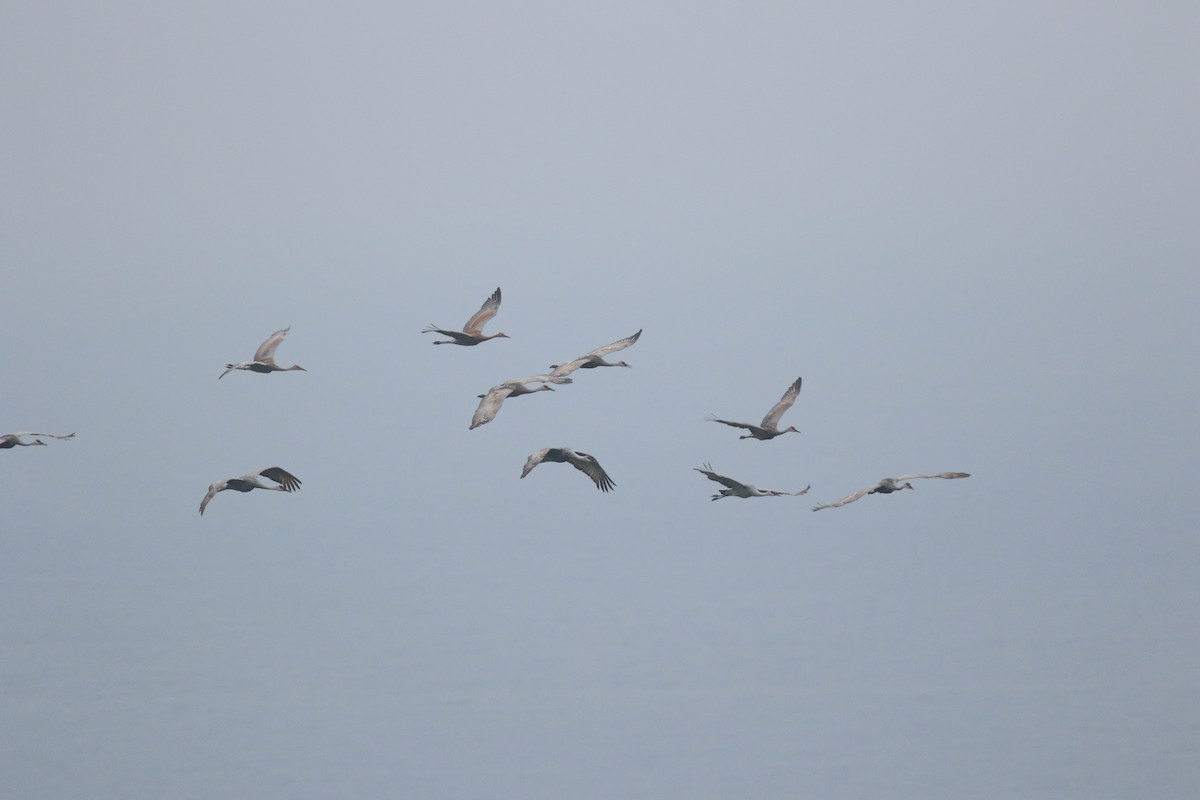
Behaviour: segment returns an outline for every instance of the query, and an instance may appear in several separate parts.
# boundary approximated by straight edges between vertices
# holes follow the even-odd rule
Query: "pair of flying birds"
[[[296,491],[302,483],[299,479],[281,467],[274,466],[265,468],[237,477],[224,479],[211,484],[199,507],[199,512],[202,516],[205,509],[214,496],[221,491],[229,490],[248,492],[254,489],[264,489],[288,492]],[[267,373],[279,371],[307,371],[302,367],[295,364],[289,367],[283,367],[277,364],[274,358],[275,352],[290,330],[290,326],[272,334],[259,346],[251,360],[237,363],[229,363],[218,379],[235,370],[244,370],[260,373]],[[272,484],[262,483],[259,478],[267,478]]]

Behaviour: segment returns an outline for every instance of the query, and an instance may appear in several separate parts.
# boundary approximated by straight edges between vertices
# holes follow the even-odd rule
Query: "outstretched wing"
[[[826,508],[833,508],[840,507],[855,501],[866,495],[881,485],[877,483],[864,488],[833,503],[825,504],[814,506],[813,511],[817,511]]]
[[[269,479],[279,484],[283,491],[290,492],[297,490],[301,486],[301,481],[289,472],[279,467],[269,467],[259,471],[257,474]]]
[[[693,468],[703,474],[711,480],[719,483],[731,489],[739,490],[748,488],[747,486],[731,478],[716,473],[712,471],[711,465],[706,463],[702,468]]]
[[[637,342],[643,330],[639,329],[635,334],[602,346],[596,348],[588,353],[585,357],[602,357],[608,354],[625,349]]]
[[[595,357],[602,357],[608,354],[622,350],[636,343],[643,331],[639,329],[635,334],[596,348],[582,356],[552,368],[552,375],[559,376],[566,376],[577,370],[585,363]]]
[[[541,374],[518,379],[512,379],[504,382],[504,385],[523,385],[535,383],[552,383],[558,385],[570,384],[573,383],[573,379],[552,374]]]
[[[202,516],[210,500],[223,488],[225,481],[220,481],[215,483],[211,484],[199,507],[199,512]]]
[[[18,433],[8,434],[11,436],[18,437],[31,436],[52,438],[62,440],[68,440],[73,438],[76,434],[73,432],[66,435],[56,435],[44,433],[32,432],[20,432]]]
[[[615,487],[615,484],[599,464],[595,457],[589,454],[576,451],[566,450],[565,454],[569,462],[577,469],[584,473],[596,484],[597,488],[604,492],[608,492]]]
[[[290,326],[274,333],[263,342],[256,351],[253,360],[258,362],[273,361],[275,351],[279,345],[284,339],[290,330]]]
[[[950,479],[954,479],[970,477],[969,473],[954,472],[950,473],[922,474],[913,474],[897,476],[894,480],[901,481],[916,479],[935,478]]]
[[[517,384],[508,382],[494,387],[488,391],[480,402],[473,416],[469,429],[472,430],[493,420],[498,413],[504,400],[512,393]]]
[[[483,326],[497,314],[501,303],[501,291],[498,286],[494,293],[485,301],[481,307],[464,325],[463,332],[473,336],[481,336]]]
[[[797,380],[787,389],[778,403],[774,405],[771,409],[764,417],[761,424],[763,428],[773,429],[777,427],[779,421],[783,415],[794,403],[800,391],[802,379],[797,377]]]
[[[578,370],[582,365],[588,361],[588,357],[584,356],[572,360],[560,365],[554,365],[551,370],[551,375],[558,376],[566,376]]]
[[[749,430],[758,427],[751,424],[720,419],[710,415],[706,420],[716,422],[730,426]]]

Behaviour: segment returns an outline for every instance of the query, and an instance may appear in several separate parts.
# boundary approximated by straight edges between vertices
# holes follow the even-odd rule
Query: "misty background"
[[[2,285],[0,431],[78,432],[75,440],[0,452],[0,781],[9,797],[1035,798],[1192,798],[1200,787],[1197,396],[1200,10],[1187,4],[558,3],[206,3],[188,7],[126,1],[10,5],[0,35]],[[573,385],[506,402],[495,422],[468,432],[478,393],[641,330],[625,369],[577,371]],[[486,330],[511,336],[471,348],[430,346],[426,323],[457,329],[499,285],[504,304]],[[219,493],[201,518],[196,509],[210,482],[277,464],[304,481],[298,493]],[[946,470],[973,474],[815,514],[809,510],[890,475]],[[618,485],[606,495],[568,465],[547,464],[518,480],[526,456],[552,444],[592,452]],[[757,443],[704,416],[757,422],[798,375],[804,390],[782,422],[803,432]],[[703,464],[746,482],[808,496],[709,502],[716,486],[691,469]],[[217,375],[289,324],[276,360],[308,372]]]

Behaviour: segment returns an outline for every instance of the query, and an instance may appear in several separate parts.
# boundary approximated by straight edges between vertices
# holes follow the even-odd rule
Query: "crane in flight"
[[[731,426],[748,430],[749,434],[738,437],[742,439],[748,439],[769,440],[788,432],[800,432],[793,426],[781,430],[778,426],[780,420],[783,415],[794,403],[800,391],[802,379],[798,377],[795,382],[787,389],[779,401],[766,414],[759,425],[726,420],[710,416],[708,420]]]
[[[616,485],[600,465],[595,457],[589,454],[564,447],[548,447],[540,450],[530,455],[527,460],[522,471],[521,478],[525,478],[538,464],[545,462],[568,463],[588,476],[602,492],[609,492]]]
[[[199,507],[199,512],[202,516],[206,507],[213,497],[221,491],[230,490],[242,492],[248,492],[254,489],[263,489],[290,492],[297,490],[302,483],[298,478],[282,468],[277,466],[262,469],[237,477],[224,479],[211,484]],[[259,476],[271,481],[277,485],[265,484],[259,480]]]
[[[21,437],[44,437],[62,440],[70,440],[75,436],[75,432],[65,435],[55,435],[43,433],[31,432],[20,432],[0,435],[0,449],[10,449],[19,446],[46,446],[46,443],[36,438],[29,442],[21,441]]]
[[[591,369],[601,367],[628,367],[632,366],[623,361],[613,362],[605,361],[603,357],[608,354],[622,350],[629,347],[638,341],[642,332],[641,328],[635,334],[599,347],[580,357],[559,365],[551,365],[551,375],[558,376],[567,376],[579,369]]]
[[[711,480],[721,484],[727,488],[720,490],[711,497],[713,501],[727,497],[734,497],[745,498],[771,496],[799,496],[808,492],[812,485],[798,492],[786,492],[770,489],[761,489],[756,487],[716,473],[712,470],[711,465],[706,463],[699,468],[693,468]]]
[[[884,478],[873,484],[849,495],[835,502],[814,506],[813,511],[844,506],[857,500],[869,494],[888,494],[900,491],[904,489],[915,489],[909,481],[917,479],[939,478],[944,479],[956,479],[970,477],[970,473],[954,472],[926,474],[913,474]]]
[[[473,416],[469,429],[472,430],[493,420],[498,413],[504,401],[508,398],[531,394],[541,391],[555,391],[549,384],[569,384],[573,382],[571,378],[559,377],[548,374],[542,374],[525,378],[508,380],[491,388],[486,394],[478,395],[481,400]],[[527,384],[542,383],[536,388],[529,388]]]
[[[484,325],[498,313],[501,302],[501,290],[498,286],[494,293],[486,300],[478,311],[470,317],[463,327],[463,331],[454,331],[442,329],[432,324],[423,329],[422,333],[434,332],[449,337],[449,340],[434,340],[433,345],[454,344],[464,346],[473,346],[485,341],[496,338],[512,338],[501,332],[491,335],[484,335],[482,330]]]
[[[268,373],[278,371],[307,371],[302,367],[295,364],[289,367],[281,367],[274,361],[274,354],[279,345],[287,335],[290,330],[290,326],[274,333],[260,345],[251,361],[227,364],[226,369],[218,378],[221,379],[232,370],[247,370],[259,373]]]

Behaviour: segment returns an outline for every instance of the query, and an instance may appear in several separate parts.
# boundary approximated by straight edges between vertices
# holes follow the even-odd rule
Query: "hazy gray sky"
[[[3,136],[0,254],[5,267],[0,431],[79,432],[75,441],[0,452],[0,780],[12,797],[847,798],[1193,798],[1200,789],[1197,359],[1200,10],[1169,3],[478,4],[47,3],[9,7],[0,36]],[[626,369],[577,372],[574,386],[508,402],[494,423],[468,432],[477,394],[643,328]],[[505,303],[489,329],[512,337],[473,348],[433,347],[422,326],[458,327],[499,284]],[[815,514],[808,510],[891,474],[949,470],[973,476]],[[618,485],[609,495],[563,464],[517,479],[527,454],[551,444],[594,452]],[[747,442],[705,415],[756,421],[798,375],[805,387],[785,421],[804,433]],[[298,494],[224,492],[197,515],[209,482],[276,463],[302,478]],[[715,486],[691,469],[701,463],[763,487],[812,489],[808,497],[708,502]],[[309,372],[217,375],[289,324],[278,358]]]

